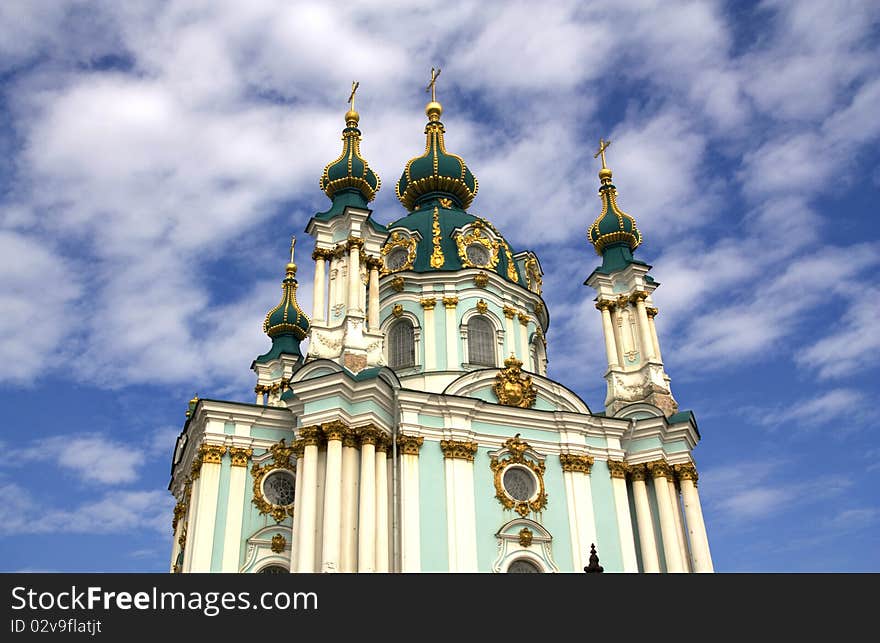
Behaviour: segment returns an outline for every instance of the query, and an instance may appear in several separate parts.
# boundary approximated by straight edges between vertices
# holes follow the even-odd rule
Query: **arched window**
[[[490,366],[496,366],[496,360],[494,334],[494,327],[485,317],[475,316],[468,321],[467,328],[468,350],[468,359],[470,364],[474,364]]]
[[[533,562],[525,558],[521,558],[511,562],[507,569],[507,573],[540,573],[543,571]]]
[[[396,368],[410,367],[415,365],[415,353],[414,330],[412,322],[404,318],[394,323],[391,327],[388,333],[388,341],[389,367]]]
[[[258,573],[263,574],[288,574],[288,569],[280,565],[269,565],[259,570]]]

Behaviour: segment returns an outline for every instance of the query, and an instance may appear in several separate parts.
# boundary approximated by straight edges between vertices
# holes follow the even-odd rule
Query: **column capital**
[[[314,261],[322,260],[326,260],[331,259],[334,253],[334,250],[329,248],[322,248],[317,247],[313,250],[312,257]]]
[[[445,459],[463,459],[473,462],[478,446],[476,442],[469,441],[441,440],[440,445]]]
[[[691,480],[696,485],[698,478],[698,473],[694,464],[694,463],[689,462],[687,463],[677,464],[673,465],[673,469],[679,481],[684,480]]]
[[[519,312],[517,316],[519,321],[523,326],[528,325],[528,324],[530,320],[529,316],[525,313],[523,312]]]
[[[187,504],[182,501],[178,501],[174,508],[172,524],[172,530],[175,531],[178,524],[180,520],[185,515]]]
[[[346,248],[350,250],[354,248],[359,248],[357,249],[363,248],[364,244],[364,239],[352,236],[349,236],[346,242]]]
[[[199,455],[200,453],[202,463],[220,464],[223,456],[226,452],[227,448],[221,445],[203,444],[199,446]]]
[[[422,297],[419,302],[422,308],[426,310],[432,310],[435,308],[437,301],[435,297]]]
[[[647,476],[647,467],[643,462],[638,464],[626,465],[627,469],[630,474],[633,481],[644,481]]]
[[[623,310],[628,306],[630,302],[630,298],[626,295],[620,294],[614,303],[616,308]]]
[[[613,309],[616,303],[612,300],[600,299],[595,303],[595,306],[598,310],[603,311]]]
[[[414,436],[403,434],[399,434],[397,437],[398,452],[403,455],[419,455],[420,449],[424,442],[424,438],[421,436]]]
[[[235,447],[233,446],[228,449],[231,459],[231,465],[233,466],[246,467],[249,459],[253,453],[253,449],[251,448]]]
[[[345,242],[341,242],[336,245],[332,251],[332,257],[338,259],[344,256],[347,249],[347,245]]]
[[[442,297],[443,304],[446,309],[455,309],[457,306],[460,299],[456,296]]]
[[[510,306],[505,305],[503,308],[503,313],[507,319],[512,319],[516,316],[517,312],[515,308]]]
[[[298,459],[304,457],[305,443],[303,439],[297,439],[292,442],[290,447],[292,455],[294,455]]]
[[[665,460],[659,459],[658,460],[652,461],[646,464],[647,467],[651,474],[655,478],[664,477],[671,480],[674,480],[673,470]]]
[[[304,447],[309,446],[318,446],[320,442],[322,435],[321,427],[318,425],[311,425],[313,426],[304,427],[299,430],[298,433]]]
[[[362,446],[369,444],[375,445],[380,437],[381,433],[378,428],[373,425],[366,425],[356,429],[359,438]]]
[[[581,472],[590,475],[592,466],[594,462],[594,458],[588,455],[584,455],[566,454],[564,453],[559,455],[563,472]]]
[[[343,447],[353,448],[358,449],[360,448],[360,443],[358,433],[355,429],[348,427],[344,431],[342,439]]]
[[[646,291],[634,291],[629,297],[629,299],[632,303],[636,303],[640,301],[645,301],[648,295]]]
[[[375,451],[377,452],[388,453],[390,446],[390,440],[384,433],[380,433],[376,441]]]
[[[545,310],[544,304],[540,302],[537,302],[533,305],[533,309],[536,315],[540,315],[544,314]]]
[[[654,307],[646,307],[646,311],[648,318],[652,318],[656,317],[659,313],[658,308]]]
[[[368,255],[365,259],[365,264],[369,270],[380,270],[383,266],[383,262],[381,258],[372,255]]]
[[[625,479],[629,469],[628,465],[622,461],[609,460],[607,460],[607,464],[611,478],[618,478]]]
[[[347,427],[343,422],[336,420],[330,422],[324,423],[320,426],[324,437],[327,441],[342,441],[344,437]]]

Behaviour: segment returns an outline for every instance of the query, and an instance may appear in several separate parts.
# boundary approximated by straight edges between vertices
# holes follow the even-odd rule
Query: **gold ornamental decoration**
[[[530,547],[532,543],[533,539],[533,533],[528,527],[524,527],[518,532],[519,538],[519,542],[521,546],[526,547]]]
[[[435,207],[433,211],[432,230],[432,238],[433,250],[430,259],[430,264],[432,268],[437,269],[441,268],[445,264],[445,259],[441,245],[441,229],[439,221],[439,208]]]
[[[290,458],[296,450],[296,446],[286,444],[283,438],[269,449],[274,461],[263,465],[254,464],[251,469],[251,474],[253,478],[253,496],[252,503],[256,506],[260,513],[270,515],[279,523],[284,520],[286,516],[294,516],[294,503],[285,506],[273,504],[264,496],[262,486],[263,481],[267,475],[276,470],[287,470],[293,472],[294,468]]]
[[[545,471],[545,464],[538,459],[528,443],[522,440],[517,433],[514,437],[507,440],[504,444],[504,451],[501,456],[497,455],[491,456],[490,467],[494,474],[494,484],[496,492],[496,497],[505,509],[513,509],[523,518],[527,517],[530,512],[540,512],[548,505],[543,476]],[[511,465],[517,465],[530,469],[537,481],[536,492],[528,500],[519,500],[508,494],[504,487],[503,480],[504,474]]]
[[[522,362],[512,355],[504,361],[505,368],[496,375],[496,380],[493,386],[493,391],[500,404],[524,408],[531,408],[536,402],[537,392],[532,382],[532,378],[521,370]]]
[[[393,231],[388,241],[380,250],[383,261],[381,271],[382,275],[407,270],[411,270],[416,256],[416,250],[417,242],[415,238],[404,236],[400,231]],[[388,254],[397,248],[403,248],[407,253],[407,260],[399,267],[392,269],[388,268],[385,260]]]
[[[469,268],[477,268],[488,267],[494,269],[498,263],[500,246],[499,242],[491,239],[483,232],[483,227],[479,219],[477,220],[472,229],[466,234],[460,234],[456,236],[456,242],[458,249],[458,254],[463,266]],[[472,262],[467,255],[467,247],[478,244],[484,247],[488,254],[489,258],[488,262],[484,264],[477,264]]]
[[[271,545],[271,550],[275,553],[279,553],[283,552],[287,545],[287,541],[285,537],[281,534],[276,534],[272,536]]]

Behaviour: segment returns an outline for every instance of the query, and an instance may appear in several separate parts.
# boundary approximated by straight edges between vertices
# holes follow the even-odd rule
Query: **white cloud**
[[[74,436],[54,436],[35,441],[26,447],[10,449],[11,460],[18,463],[51,461],[59,467],[73,473],[82,480],[89,483],[116,484],[134,482],[138,477],[138,470],[144,463],[144,454],[140,449],[121,443],[100,435],[95,434]]]
[[[846,388],[837,388],[795,401],[786,407],[769,410],[759,410],[752,413],[758,423],[768,427],[777,428],[793,425],[800,428],[812,428],[833,422],[835,427],[839,431],[858,426],[864,414],[864,405],[867,400],[866,394],[858,390]]]
[[[14,484],[0,485],[0,495],[8,500],[0,507],[0,533],[6,535],[79,533],[84,534],[114,534],[146,529],[163,533],[170,529],[170,521],[173,499],[166,491],[119,491],[107,493],[95,501],[83,503],[71,509],[47,506],[34,498],[24,489]]]

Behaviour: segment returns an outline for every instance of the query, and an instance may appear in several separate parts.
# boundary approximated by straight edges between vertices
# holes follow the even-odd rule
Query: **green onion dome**
[[[466,210],[471,204],[478,190],[478,182],[461,157],[446,151],[444,140],[444,127],[440,120],[442,109],[440,103],[432,100],[425,108],[429,121],[425,128],[426,146],[424,154],[409,161],[396,187],[396,195],[407,210],[412,211],[418,208],[420,204],[430,199],[443,198],[451,199],[456,207]]]
[[[332,200],[336,194],[346,191],[355,191],[360,193],[367,202],[371,201],[380,187],[381,183],[379,176],[369,167],[365,159],[361,155],[359,147],[360,143],[361,133],[357,126],[359,119],[359,113],[350,109],[345,115],[346,126],[342,133],[343,149],[339,157],[326,166],[320,179],[320,187],[327,195]]]
[[[310,327],[310,320],[300,308],[296,298],[297,281],[295,277],[297,268],[295,263],[291,262],[286,265],[286,276],[282,283],[283,294],[280,303],[267,313],[263,326],[263,330],[269,337],[274,339],[282,335],[291,335],[300,341],[306,338]]]
[[[611,180],[613,174],[609,168],[603,167],[599,172],[601,183],[599,194],[603,205],[601,213],[588,230],[588,238],[595,248],[598,254],[603,254],[606,248],[614,246],[627,246],[630,252],[636,249],[642,242],[641,234],[636,225],[634,218],[622,211],[616,203],[617,191]]]

